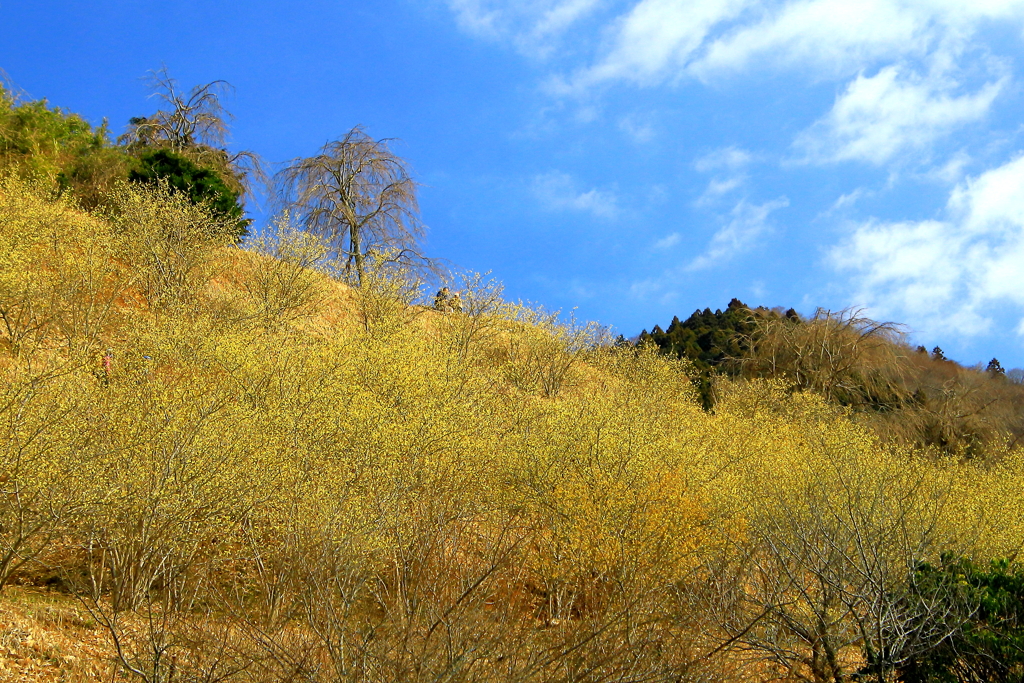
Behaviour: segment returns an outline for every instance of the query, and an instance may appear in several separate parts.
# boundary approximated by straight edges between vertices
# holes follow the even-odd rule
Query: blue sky
[[[0,66],[21,89],[121,132],[128,118],[154,111],[142,76],[164,64],[183,87],[225,78],[237,91],[225,102],[234,116],[232,144],[278,162],[306,155],[360,123],[375,137],[401,138],[395,149],[408,159],[420,183],[428,254],[501,279],[507,294],[611,325],[626,336],[736,297],[751,305],[794,307],[803,313],[861,305],[871,317],[906,323],[913,340],[971,365],[997,356],[1006,367],[1024,366],[1024,12],[1024,0],[401,0],[276,3],[106,1],[72,2],[0,0]]]

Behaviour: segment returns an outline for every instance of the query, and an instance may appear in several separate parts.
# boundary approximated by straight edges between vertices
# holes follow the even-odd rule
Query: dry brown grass
[[[107,637],[88,616],[74,598],[64,594],[34,587],[13,586],[5,590],[0,600],[0,682],[68,682],[109,681],[113,672],[111,654]]]

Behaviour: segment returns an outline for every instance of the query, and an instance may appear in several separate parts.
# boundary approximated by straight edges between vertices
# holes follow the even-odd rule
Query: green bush
[[[250,220],[243,218],[244,212],[239,202],[239,193],[231,189],[215,170],[200,166],[185,156],[166,149],[157,149],[142,154],[139,158],[139,165],[129,173],[129,180],[153,185],[163,180],[173,190],[181,193],[194,204],[206,204],[215,216],[225,219],[232,225],[235,238],[239,239],[247,234]]]
[[[949,635],[943,642],[908,662],[900,671],[898,680],[904,683],[1019,683],[1024,680],[1024,568],[1005,559],[992,561],[988,566],[979,565],[968,559],[945,556],[939,566],[923,563],[916,573],[917,595],[925,600],[941,591],[946,609],[940,612],[945,618],[966,613],[962,623],[947,623]]]
[[[0,85],[0,169],[22,177],[46,181],[57,194],[72,193],[86,207],[96,206],[115,181],[126,176],[133,160],[124,150],[111,144],[106,122],[95,128],[78,115],[48,105],[47,100],[21,101],[9,90]]]

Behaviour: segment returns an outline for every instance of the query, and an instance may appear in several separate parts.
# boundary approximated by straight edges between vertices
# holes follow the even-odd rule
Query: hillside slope
[[[0,619],[11,625],[0,652],[15,680],[82,680],[114,674],[139,681],[718,681],[798,679],[846,681],[874,666],[889,675],[916,662],[938,634],[957,631],[953,592],[934,587],[923,602],[918,567],[948,557],[1011,557],[1023,542],[1024,461],[1016,450],[985,466],[884,444],[837,405],[776,379],[724,384],[714,414],[702,410],[690,380],[691,366],[647,350],[606,346],[591,328],[560,324],[555,317],[501,300],[496,287],[471,279],[463,288],[464,312],[444,314],[414,306],[418,285],[403,272],[376,267],[357,289],[339,283],[321,244],[285,226],[249,251],[230,246],[230,232],[210,213],[160,189],[120,187],[94,215],[10,179],[0,184],[0,368]]]

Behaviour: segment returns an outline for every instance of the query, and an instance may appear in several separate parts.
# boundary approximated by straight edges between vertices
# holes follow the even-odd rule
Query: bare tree
[[[323,237],[345,262],[345,273],[350,274],[354,268],[358,284],[363,284],[365,259],[370,250],[388,254],[391,260],[410,262],[421,260],[417,242],[424,234],[424,226],[420,223],[415,181],[410,177],[405,161],[389,150],[389,139],[375,140],[357,125],[341,139],[327,143],[315,156],[296,159],[277,175],[282,203],[301,219],[306,229]]]
[[[233,87],[225,80],[216,80],[184,91],[164,67],[148,73],[147,82],[153,94],[166,105],[151,116],[131,118],[128,130],[117,140],[131,150],[139,150],[147,148],[165,148],[188,157],[198,164],[217,168],[232,190],[243,194],[251,192],[252,180],[263,182],[266,177],[260,157],[251,151],[230,152],[226,149],[232,115],[221,103],[222,96],[233,92]]]
[[[151,116],[132,119],[130,128],[118,141],[131,145],[135,144],[167,146],[176,152],[200,145],[224,147],[228,133],[227,123],[232,117],[220,102],[220,97],[232,89],[226,81],[218,80],[183,91],[164,65],[161,69],[149,72],[147,81],[155,96],[164,102],[169,108],[159,110]]]
[[[810,389],[847,405],[862,406],[867,404],[896,405],[907,398],[905,357],[907,348],[902,343],[902,328],[896,323],[878,322],[865,317],[860,309],[833,311],[818,309],[813,317],[807,320],[797,320],[776,316],[758,316],[756,330],[742,340],[744,347],[750,349],[750,355],[739,360],[741,371],[746,377],[783,376],[790,378],[798,389]]]

